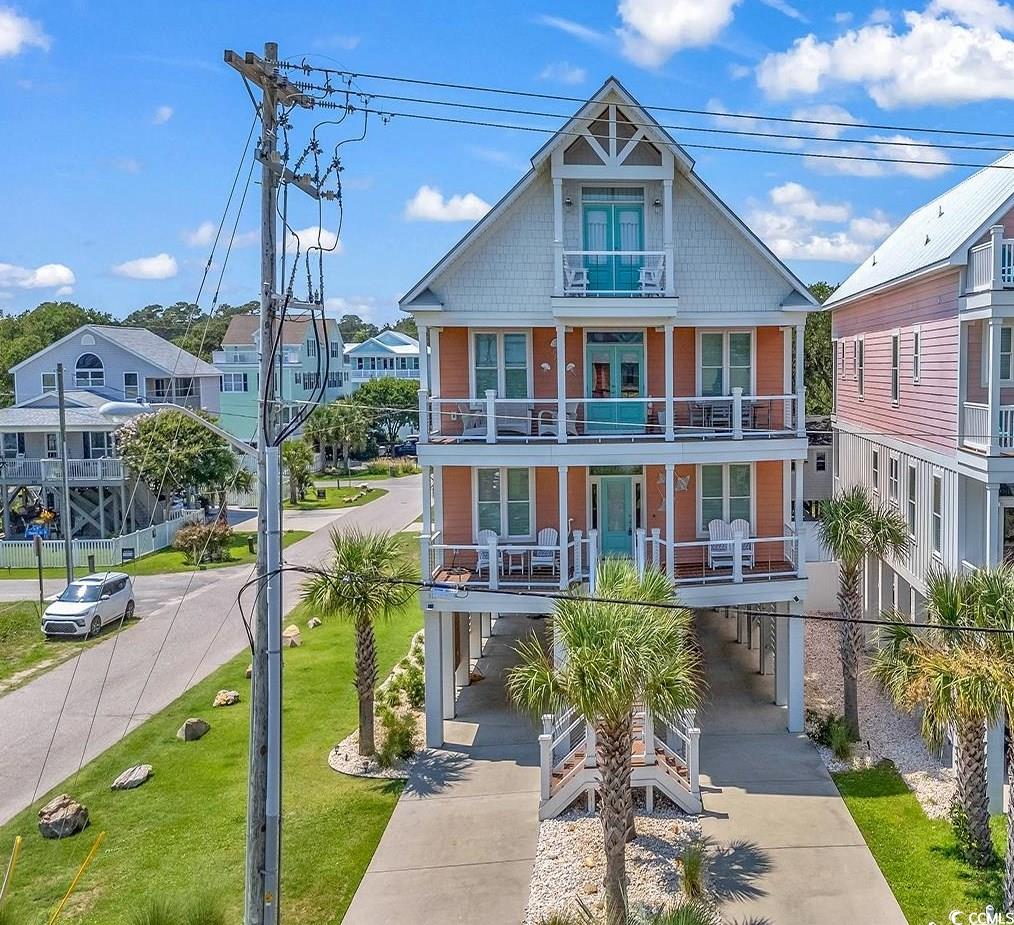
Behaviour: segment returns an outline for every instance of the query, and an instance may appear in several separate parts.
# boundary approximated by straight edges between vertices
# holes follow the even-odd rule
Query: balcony
[[[962,418],[962,441],[965,448],[978,452],[991,455],[1014,455],[1014,405],[1000,405],[999,410],[999,424],[995,441],[990,439],[993,429],[990,425],[989,404],[965,401],[963,405]]]
[[[374,379],[389,378],[416,380],[420,379],[420,370],[417,368],[413,369],[352,369],[350,373],[351,382],[363,382]]]
[[[213,364],[217,366],[236,365],[255,365],[259,363],[260,357],[258,351],[226,350],[213,351],[212,358]],[[282,356],[284,365],[297,365],[301,364],[300,352],[296,350],[288,350],[283,352]]]
[[[60,459],[15,457],[0,460],[0,482],[21,485],[36,485],[48,483],[60,483],[62,479],[62,463]],[[68,459],[68,482],[94,484],[123,481],[124,477],[124,468],[121,460],[116,458],[104,458],[100,459]]]
[[[558,426],[560,408],[557,399],[502,399],[490,390],[483,399],[431,397],[420,389],[420,443],[583,443],[725,439],[805,437],[803,421],[797,416],[798,400],[796,394],[746,395],[736,388],[730,396],[699,396],[663,398],[568,398],[564,405],[565,427]]]
[[[562,293],[566,296],[599,297],[657,297],[674,295],[665,251],[562,251]]]
[[[990,229],[990,239],[970,249],[968,262],[966,291],[972,293],[1014,288],[1014,239],[1003,237],[1004,226],[997,225]]]

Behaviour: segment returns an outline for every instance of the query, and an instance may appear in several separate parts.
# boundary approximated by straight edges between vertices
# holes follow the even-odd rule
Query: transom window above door
[[[699,335],[699,372],[700,396],[730,395],[733,388],[741,388],[747,396],[753,392],[753,334],[749,331],[717,332],[705,331]]]
[[[530,396],[528,351],[528,334],[523,332],[475,332],[473,336],[473,385],[475,398],[483,397],[487,390],[494,390],[499,398],[526,398]]]

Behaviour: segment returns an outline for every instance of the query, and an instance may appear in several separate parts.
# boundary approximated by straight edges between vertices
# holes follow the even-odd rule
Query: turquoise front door
[[[589,399],[586,403],[586,432],[593,434],[618,434],[643,433],[645,421],[645,403],[641,401],[619,401],[606,399],[636,399],[644,397],[644,346],[639,343],[592,343],[590,334],[586,349],[586,394]]]
[[[631,556],[633,547],[633,482],[629,476],[609,476],[600,478],[599,498],[599,517],[601,552],[607,556]]]
[[[604,252],[585,255],[585,267],[588,272],[588,289],[593,292],[625,294],[639,291],[640,285],[640,270],[643,265],[643,257],[639,254],[631,254],[612,256],[611,252],[639,252],[643,250],[643,206],[639,204],[612,203],[602,204],[585,203],[583,207],[583,234],[585,251]]]

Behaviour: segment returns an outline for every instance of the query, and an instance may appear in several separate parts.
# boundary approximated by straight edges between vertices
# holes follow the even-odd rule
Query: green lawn
[[[13,907],[50,913],[99,831],[106,831],[106,841],[61,921],[129,925],[131,913],[153,895],[172,897],[203,891],[217,897],[227,909],[230,923],[241,921],[246,797],[249,682],[243,676],[250,657],[244,652],[88,765],[77,778],[57,786],[52,793],[69,792],[88,806],[93,824],[82,834],[53,843],[37,835],[35,812],[47,796],[0,829],[0,865],[4,863],[17,833],[26,837],[12,892]],[[382,834],[400,792],[401,783],[359,780],[338,775],[327,766],[327,751],[356,725],[356,702],[352,684],[354,633],[347,624],[329,622],[303,634],[304,646],[285,651],[283,908],[287,922],[339,924]],[[415,600],[378,629],[379,664],[384,673],[405,654],[411,637],[421,626],[421,613]],[[113,793],[108,787],[118,772],[139,761],[153,764],[154,778],[137,790]],[[198,742],[183,743],[174,738],[177,729],[188,716],[204,716],[213,729]],[[219,688],[236,688],[245,696],[240,706],[212,710],[209,703]],[[303,625],[310,614],[300,608],[285,620]]]
[[[987,904],[1002,908],[1002,865],[981,872],[961,860],[949,821],[927,819],[916,797],[892,765],[832,775],[843,798],[911,925],[925,925],[929,922],[947,922],[953,909],[982,912]],[[993,833],[999,856],[1004,855],[1005,821],[1002,815],[993,819]]]
[[[141,576],[187,572],[192,570],[193,566],[185,563],[182,551],[169,548],[142,556],[116,568],[133,576]],[[247,537],[250,533],[235,533],[230,542],[231,557],[228,561],[206,564],[205,568],[217,568],[254,563],[256,555],[249,552]],[[37,577],[37,569],[16,569],[0,569],[0,579],[33,579]],[[297,530],[285,530],[283,536],[283,548],[309,535],[311,531]],[[66,570],[62,568],[44,568],[43,573],[45,578],[63,578]],[[76,571],[77,576],[81,577],[87,574],[87,567],[78,567]]]
[[[363,505],[387,493],[385,489],[370,488],[363,497],[358,497],[361,493],[358,487],[343,487],[339,489],[335,487],[325,487],[325,499],[317,499],[314,490],[308,492],[305,498],[294,506],[287,499],[284,503],[284,508],[292,510],[313,510],[338,509]]]

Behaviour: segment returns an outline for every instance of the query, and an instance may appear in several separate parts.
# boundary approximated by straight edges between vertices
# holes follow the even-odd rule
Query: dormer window
[[[80,388],[104,387],[104,369],[101,359],[93,353],[84,353],[78,359],[75,366],[75,387]]]

